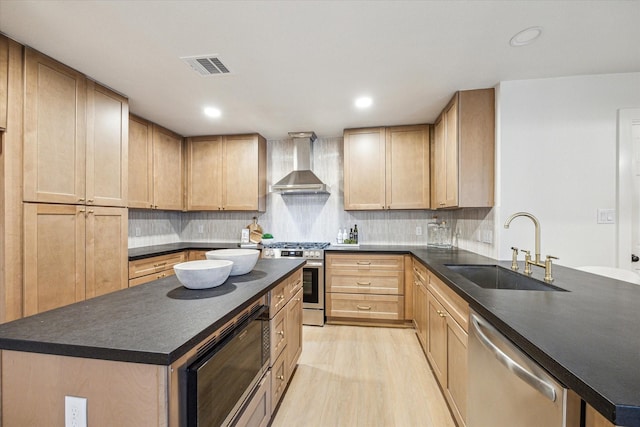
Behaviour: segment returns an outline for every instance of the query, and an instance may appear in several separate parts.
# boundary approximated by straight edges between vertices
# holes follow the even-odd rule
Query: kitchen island
[[[253,271],[246,275],[230,277],[222,286],[207,290],[187,290],[173,276],[8,323],[0,325],[0,346],[2,350],[2,401],[4,425],[62,425],[64,418],[64,395],[88,396],[90,416],[109,414],[92,420],[98,425],[169,425],[169,371],[172,364],[244,310],[248,308],[304,265],[304,260],[259,260]]]
[[[560,266],[553,266],[554,285],[569,292],[547,292],[483,289],[449,268],[445,264],[477,264],[500,265],[510,269],[511,261],[498,261],[466,251],[386,245],[362,245],[356,248],[326,248],[324,253],[366,253],[411,254],[468,303],[470,307],[490,322],[534,360],[611,422],[618,426],[640,427],[640,335],[637,331],[640,320],[640,286]],[[543,281],[544,269],[534,268],[533,277]],[[520,272],[525,266],[520,262]]]

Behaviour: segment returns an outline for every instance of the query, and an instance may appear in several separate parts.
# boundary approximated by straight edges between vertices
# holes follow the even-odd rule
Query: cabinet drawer
[[[404,297],[391,295],[375,295],[327,293],[327,316],[335,318],[341,317],[350,318],[389,320],[402,320],[404,317]]]
[[[281,310],[278,314],[270,320],[270,356],[272,361],[280,356],[287,343],[287,310]]]
[[[404,272],[400,271],[390,271],[362,272],[357,270],[331,271],[327,276],[326,281],[327,292],[346,293],[373,294],[385,294],[400,295],[404,293]]]
[[[286,360],[284,352],[273,364],[271,370],[272,375],[271,382],[271,409],[273,413],[285,391],[287,383]]]
[[[288,280],[284,280],[274,288],[270,292],[270,297],[269,301],[270,309],[270,317],[273,317],[286,305],[288,293],[287,288],[288,284]]]
[[[173,266],[186,260],[184,251],[177,253],[164,255],[141,259],[129,262],[129,279],[133,279],[139,277],[167,270],[172,270]]]
[[[131,287],[139,285],[167,277],[175,275],[175,271],[172,269],[156,273],[134,278],[129,280],[128,286]]]
[[[465,332],[468,332],[469,312],[469,306],[467,302],[439,279],[433,275],[430,275],[429,280],[428,289],[449,314],[460,325],[461,325]]]
[[[189,250],[188,253],[188,261],[201,260],[207,260],[206,256],[207,250]]]
[[[303,284],[303,280],[302,269],[300,269],[287,279],[287,283],[285,286],[285,297],[288,302],[292,297],[295,296],[298,291],[302,288]]]
[[[344,255],[328,254],[326,257],[326,267],[333,270],[342,269],[371,270],[396,270],[400,271],[404,270],[404,261],[402,255],[366,255],[352,254]]]
[[[426,267],[414,259],[412,264],[412,268],[413,274],[415,280],[421,282],[426,287],[429,282],[429,278],[428,273]]]

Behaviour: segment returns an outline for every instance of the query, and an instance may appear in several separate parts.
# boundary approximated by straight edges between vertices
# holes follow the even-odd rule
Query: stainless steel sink
[[[448,269],[461,275],[478,286],[487,289],[516,290],[547,291],[557,291],[566,292],[566,290],[527,276],[497,265],[476,265],[444,264]]]

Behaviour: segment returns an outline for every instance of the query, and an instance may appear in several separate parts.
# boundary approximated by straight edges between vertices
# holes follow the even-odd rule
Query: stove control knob
[[[304,251],[304,255],[302,255],[306,258],[310,256],[310,253],[308,251]]]
[[[316,258],[320,258],[320,252],[318,251],[317,250],[314,254]]]

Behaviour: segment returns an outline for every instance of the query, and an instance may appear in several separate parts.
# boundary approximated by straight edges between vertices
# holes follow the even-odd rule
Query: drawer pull
[[[357,282],[357,285],[360,286],[370,286],[371,284],[371,282]]]
[[[165,262],[159,263],[154,264],[154,267],[158,267],[165,266],[167,264],[166,260]]]
[[[284,331],[278,331],[277,334],[283,337],[284,337],[285,333]]]
[[[279,375],[278,374],[277,379],[282,381],[284,380],[284,376],[283,375]]]
[[[370,306],[366,306],[356,305],[357,309],[362,310],[371,310],[372,307]]]
[[[370,266],[371,264],[371,262],[359,261],[358,260],[357,265],[363,265]]]
[[[277,298],[281,300],[282,300],[286,297],[284,295],[280,294],[276,296],[278,297]]]

